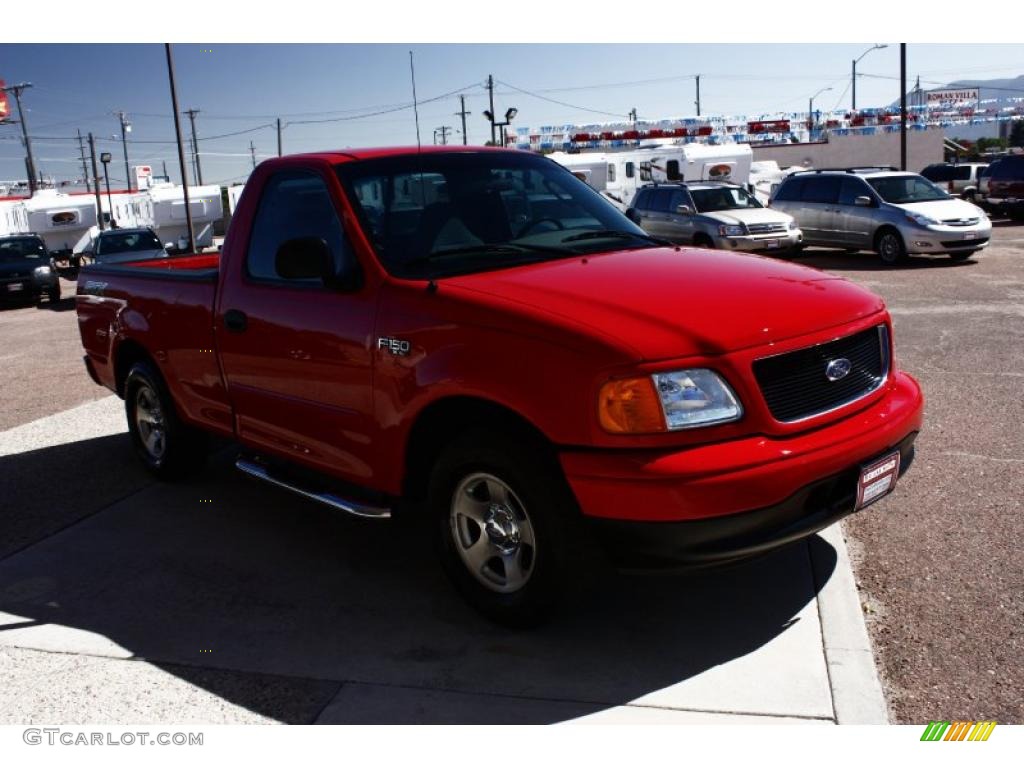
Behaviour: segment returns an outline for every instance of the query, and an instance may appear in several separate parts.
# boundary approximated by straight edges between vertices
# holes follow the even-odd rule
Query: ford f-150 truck
[[[207,435],[226,437],[240,446],[238,469],[355,515],[384,519],[396,511],[428,520],[446,572],[467,600],[496,621],[524,625],[541,619],[602,550],[623,568],[702,566],[756,555],[810,535],[887,494],[910,464],[924,406],[919,384],[896,366],[890,317],[877,295],[824,272],[759,256],[675,247],[646,234],[571,172],[540,155],[497,149],[447,147],[326,152],[268,160],[252,172],[221,252],[83,268],[76,293],[79,324],[90,377],[123,397],[133,449],[158,478],[176,478],[203,462]]]

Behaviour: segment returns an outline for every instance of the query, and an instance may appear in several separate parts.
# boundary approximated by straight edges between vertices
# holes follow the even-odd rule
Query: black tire
[[[543,623],[566,594],[586,582],[586,554],[593,551],[583,531],[576,502],[554,458],[536,441],[513,434],[473,429],[461,434],[443,450],[431,474],[428,491],[428,505],[442,568],[464,599],[485,617],[505,626],[528,627]],[[470,508],[487,519],[488,532],[465,512]],[[493,480],[504,493],[492,493]],[[516,564],[506,571],[505,562]]]
[[[884,228],[877,233],[875,240],[875,250],[883,264],[887,266],[894,266],[904,262],[907,258],[906,248],[898,231],[890,228]]]
[[[714,241],[708,235],[698,235],[694,237],[693,243],[697,248],[715,249]]]
[[[124,390],[124,399],[130,437],[134,450],[148,470],[161,480],[176,480],[198,471],[205,463],[208,446],[208,435],[181,421],[163,379],[151,363],[142,360],[133,365],[126,379]]]
[[[47,295],[48,299],[51,304],[58,303],[61,299],[61,290],[59,286],[55,288],[47,291]]]

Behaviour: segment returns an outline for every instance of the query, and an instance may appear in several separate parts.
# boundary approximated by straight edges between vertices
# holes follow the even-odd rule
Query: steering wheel
[[[555,225],[558,230],[564,230],[565,228],[564,224],[559,220],[551,217],[541,217],[528,222],[516,233],[515,238],[517,239],[526,235],[531,230],[538,225],[545,222],[549,222]]]

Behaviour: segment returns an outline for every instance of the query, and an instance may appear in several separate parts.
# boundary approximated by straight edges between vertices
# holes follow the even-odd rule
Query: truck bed
[[[115,351],[120,345],[135,344],[160,371],[187,421],[223,432],[231,430],[230,410],[215,353],[214,310],[218,282],[220,253],[187,255],[107,265],[93,264],[82,268],[79,275],[76,299],[80,332],[89,370],[97,382],[119,393],[126,371],[114,368]]]

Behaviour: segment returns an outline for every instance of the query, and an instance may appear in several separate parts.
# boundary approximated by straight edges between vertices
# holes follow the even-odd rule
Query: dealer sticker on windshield
[[[857,489],[857,498],[855,510],[859,510],[878,500],[894,489],[899,474],[900,460],[900,453],[897,451],[861,468]]]

